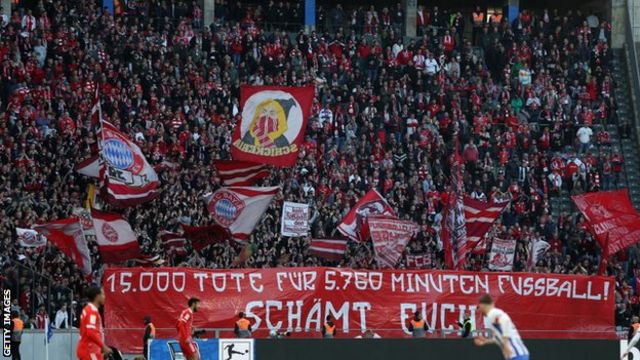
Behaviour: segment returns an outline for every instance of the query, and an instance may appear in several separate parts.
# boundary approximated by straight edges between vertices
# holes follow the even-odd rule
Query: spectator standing
[[[593,136],[593,132],[589,125],[584,125],[578,129],[577,134],[576,133],[579,143],[579,153],[582,154],[586,153],[589,149],[591,145],[591,137]]]
[[[58,329],[68,329],[69,327],[69,317],[66,303],[63,303],[57,311],[55,316],[54,323],[54,327]]]
[[[37,329],[45,329],[46,324],[49,320],[49,316],[46,311],[44,305],[40,305],[36,314],[36,325]]]

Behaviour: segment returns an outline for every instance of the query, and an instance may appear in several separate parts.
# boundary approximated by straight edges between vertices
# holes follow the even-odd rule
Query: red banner
[[[150,315],[157,329],[169,328],[158,337],[175,337],[175,323],[188,298],[194,296],[202,299],[201,309],[194,317],[195,328],[233,328],[238,312],[244,311],[255,329],[291,329],[295,336],[316,337],[326,315],[333,315],[339,332],[346,337],[355,337],[362,328],[395,330],[398,337],[408,332],[407,325],[415,311],[421,311],[431,329],[452,329],[465,310],[473,312],[472,320],[477,328],[482,328],[483,321],[476,305],[480,294],[491,293],[496,299],[497,305],[509,314],[524,337],[583,338],[614,338],[614,278],[522,273],[486,273],[416,270],[394,270],[372,271],[337,268],[310,268],[221,270],[182,268],[109,268],[105,271],[103,283],[107,299],[105,307],[106,342],[128,352],[140,349],[142,331],[120,330],[141,328],[143,316]]]
[[[233,136],[231,151],[234,160],[244,160],[262,164],[268,164],[280,167],[290,167],[295,164],[305,132],[314,94],[313,86],[299,87],[255,86],[241,86],[240,92],[242,112],[241,119],[236,125]]]
[[[572,198],[578,208],[587,220],[598,242],[603,248],[607,247],[606,255],[610,256],[640,241],[640,217],[630,201],[627,189],[613,191],[588,193],[574,196]]]

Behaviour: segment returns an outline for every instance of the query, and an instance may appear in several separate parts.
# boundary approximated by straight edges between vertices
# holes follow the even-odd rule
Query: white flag
[[[19,244],[23,247],[40,247],[46,245],[46,237],[39,235],[37,231],[30,229],[16,228],[16,232]]]
[[[492,243],[491,252],[489,256],[489,269],[494,270],[508,271],[512,271],[513,267],[515,252],[517,243],[515,239],[511,240],[506,240],[495,238]]]
[[[308,235],[309,225],[309,205],[305,204],[290,202],[284,202],[282,210],[281,227],[281,232],[282,236],[297,237],[303,237]]]
[[[274,196],[279,192],[280,188],[276,187],[223,187],[210,194],[204,195],[209,213],[215,222],[228,229],[231,233],[234,239],[242,241],[247,240],[258,222],[262,217]]]
[[[542,255],[547,252],[550,247],[549,243],[541,239],[532,238],[529,245],[529,254],[528,265],[529,271],[535,266]]]

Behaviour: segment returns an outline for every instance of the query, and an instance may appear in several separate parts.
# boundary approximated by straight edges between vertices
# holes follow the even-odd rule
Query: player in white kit
[[[474,343],[478,346],[483,346],[487,344],[495,344],[500,347],[506,360],[529,360],[529,352],[522,340],[516,328],[508,314],[494,306],[494,301],[490,295],[486,294],[479,299],[479,308],[482,314],[488,319],[489,327],[492,331],[492,337],[490,338],[479,336],[474,339]]]

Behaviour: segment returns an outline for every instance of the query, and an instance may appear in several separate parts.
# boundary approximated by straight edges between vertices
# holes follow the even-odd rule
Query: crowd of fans
[[[418,38],[403,38],[403,7],[318,9],[318,31],[300,31],[303,14],[300,3],[271,2],[254,6],[242,2],[216,1],[216,23],[203,25],[202,11],[194,2],[129,0],[127,13],[113,16],[89,0],[63,1],[41,0],[35,9],[15,8],[11,17],[4,17],[0,33],[1,96],[0,113],[0,224],[4,285],[19,290],[13,305],[36,328],[47,312],[57,326],[77,322],[76,304],[85,281],[73,263],[52,246],[42,249],[19,248],[14,229],[70,216],[73,207],[83,207],[91,179],[73,172],[75,164],[89,156],[97,140],[90,112],[97,87],[104,117],[130,136],[158,168],[162,194],[153,202],[124,211],[146,254],[160,254],[169,264],[214,268],[336,265],[357,268],[377,268],[371,244],[351,244],[342,262],[332,263],[306,254],[310,239],[340,237],[335,228],[349,209],[369,188],[377,187],[401,218],[416,221],[422,229],[405,251],[409,254],[429,254],[428,268],[443,268],[443,252],[438,238],[443,200],[450,189],[448,160],[457,142],[465,163],[466,192],[476,199],[510,203],[488,238],[510,238],[518,241],[514,270],[593,275],[597,270],[601,252],[576,210],[552,217],[550,197],[622,186],[624,157],[612,146],[608,129],[617,126],[623,135],[628,126],[617,118],[611,70],[610,26],[605,20],[594,26],[578,11],[522,11],[514,22],[495,16],[477,23],[467,15],[445,9],[420,7]],[[201,196],[219,186],[211,164],[213,159],[228,159],[232,130],[239,117],[239,84],[300,86],[314,83],[317,94],[297,167],[275,170],[262,184],[282,186],[281,192],[251,236],[252,256],[238,261],[242,247],[227,242],[181,256],[170,255],[161,246],[158,235],[161,230],[180,231],[180,224],[203,225],[211,222]],[[634,248],[613,258],[607,272],[617,277],[617,324],[626,325],[631,314],[639,312],[636,291],[637,252]],[[283,238],[279,233],[280,207],[283,200],[309,203],[312,209],[310,238]],[[552,246],[533,268],[527,266],[529,241],[544,238]],[[470,270],[488,270],[484,255],[473,255],[467,263]],[[94,278],[99,280],[102,268],[95,244],[90,244],[94,262]]]

